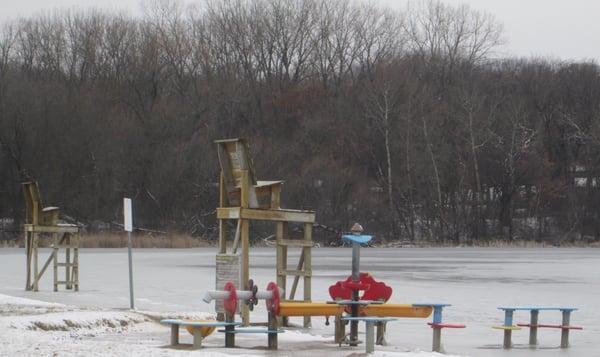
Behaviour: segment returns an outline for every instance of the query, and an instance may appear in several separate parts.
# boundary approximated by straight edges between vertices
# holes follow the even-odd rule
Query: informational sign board
[[[132,232],[133,231],[132,210],[132,202],[130,198],[124,198],[124,206],[123,210],[124,214],[124,230],[128,232]]]
[[[235,285],[236,289],[240,289],[241,273],[241,260],[239,254],[216,254],[216,290],[222,291],[227,282],[231,282]],[[223,300],[215,300],[215,309],[217,313],[224,313]],[[240,305],[238,302],[238,313],[240,310]]]

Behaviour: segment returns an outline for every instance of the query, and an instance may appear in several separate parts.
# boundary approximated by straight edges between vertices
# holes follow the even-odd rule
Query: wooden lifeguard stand
[[[315,211],[283,209],[280,206],[280,197],[283,181],[257,181],[253,161],[247,143],[244,139],[234,139],[216,140],[221,171],[220,178],[220,201],[216,216],[219,220],[219,254],[227,254],[227,232],[225,220],[230,219],[237,220],[237,226],[229,254],[236,254],[241,240],[241,284],[246,284],[249,279],[249,225],[252,220],[276,222],[276,241],[277,245],[276,272],[278,286],[285,291],[283,296],[285,301],[294,301],[296,291],[301,276],[303,280],[303,299],[295,301],[311,302],[311,282],[312,270],[311,266],[312,228],[315,221]],[[288,239],[288,225],[291,221],[304,224],[304,239]],[[289,270],[287,258],[288,247],[297,247],[302,249],[296,269]],[[245,324],[249,323],[248,306],[242,306],[242,319]],[[286,285],[288,276],[295,277],[288,295]],[[310,316],[305,316],[304,321],[304,327],[310,327]],[[245,287],[239,286],[240,290]]]
[[[78,292],[79,264],[78,253],[80,234],[80,228],[76,225],[71,224],[59,223],[59,207],[43,207],[37,181],[22,183],[26,205],[26,223],[24,224],[25,246],[27,258],[26,281],[26,290],[38,291],[39,280],[52,262],[54,274],[53,281],[54,291],[58,291],[58,285],[62,284],[66,285],[66,289],[73,289]],[[50,234],[52,238],[52,252],[42,268],[38,271],[38,254],[40,234]],[[58,267],[65,267],[65,281],[58,281]],[[65,248],[65,262],[58,262],[59,248]]]

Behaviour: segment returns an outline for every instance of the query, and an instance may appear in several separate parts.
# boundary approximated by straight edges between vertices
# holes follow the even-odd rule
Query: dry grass
[[[164,235],[152,235],[136,234],[132,235],[133,248],[175,248],[179,249],[184,248],[204,247],[213,245],[212,243],[204,240],[186,235],[176,233]],[[127,247],[127,235],[124,233],[103,233],[101,234],[83,234],[80,243],[80,247],[85,248],[120,248]],[[0,242],[0,247],[17,247],[24,248],[23,238],[14,239]],[[49,247],[51,243],[51,238],[41,238],[39,247]]]
[[[192,248],[197,247],[210,246],[209,242],[186,235],[178,234],[169,234],[165,235],[132,235],[132,244],[134,248]],[[127,235],[123,233],[117,234],[101,234],[83,235],[80,245],[83,248],[121,248],[127,246]]]

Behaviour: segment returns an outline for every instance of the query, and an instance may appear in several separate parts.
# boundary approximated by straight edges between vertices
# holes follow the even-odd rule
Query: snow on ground
[[[251,346],[250,349],[239,348],[229,349],[222,348],[223,336],[217,333],[207,338],[204,349],[192,352],[190,348],[191,339],[182,328],[181,341],[183,345],[175,349],[168,346],[169,329],[159,323],[162,318],[213,319],[213,315],[201,312],[194,313],[117,310],[81,308],[0,294],[0,356],[176,356],[194,354],[205,356],[256,356],[265,354],[286,356],[321,355],[326,353],[322,349],[331,350],[326,354],[360,356],[355,350],[335,351],[335,347],[331,342],[331,338],[297,331],[287,331],[280,336],[280,344],[291,346],[290,351],[284,348],[276,352],[264,350],[265,338],[257,336],[237,337],[237,344],[241,346]],[[408,357],[425,357],[442,356],[435,353],[416,351],[412,352],[378,351],[371,356]]]

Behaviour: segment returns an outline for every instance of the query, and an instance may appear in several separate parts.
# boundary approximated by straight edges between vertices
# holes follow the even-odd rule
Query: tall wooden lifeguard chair
[[[284,300],[311,302],[311,282],[312,270],[311,266],[312,228],[315,221],[315,211],[283,209],[280,206],[280,195],[284,181],[257,181],[254,163],[247,143],[244,139],[236,138],[234,139],[216,140],[221,171],[220,178],[220,199],[217,215],[219,222],[219,254],[228,254],[226,220],[230,219],[237,220],[237,226],[229,253],[235,255],[241,242],[241,285],[249,281],[249,225],[252,220],[276,222],[276,242],[277,246],[276,273],[278,286],[284,289]],[[304,224],[304,239],[288,239],[288,225],[291,221]],[[288,247],[301,247],[301,254],[295,270],[288,269],[287,259]],[[294,300],[300,277],[303,277],[303,300]],[[249,323],[248,306],[242,306],[242,318],[245,324]],[[287,276],[294,276],[290,292],[286,291]],[[304,327],[310,327],[310,317],[304,317]]]
[[[26,206],[26,223],[24,224],[25,246],[27,258],[26,281],[26,290],[38,291],[39,280],[52,262],[54,272],[53,283],[54,291],[58,291],[58,285],[62,284],[66,285],[66,289],[79,289],[79,264],[78,253],[80,234],[80,228],[73,224],[59,223],[59,207],[43,207],[37,181],[22,183]],[[52,238],[52,252],[42,268],[38,271],[38,253],[41,234],[50,234]],[[58,281],[58,267],[65,267],[65,281]],[[65,262],[58,262],[59,248],[65,248]]]

